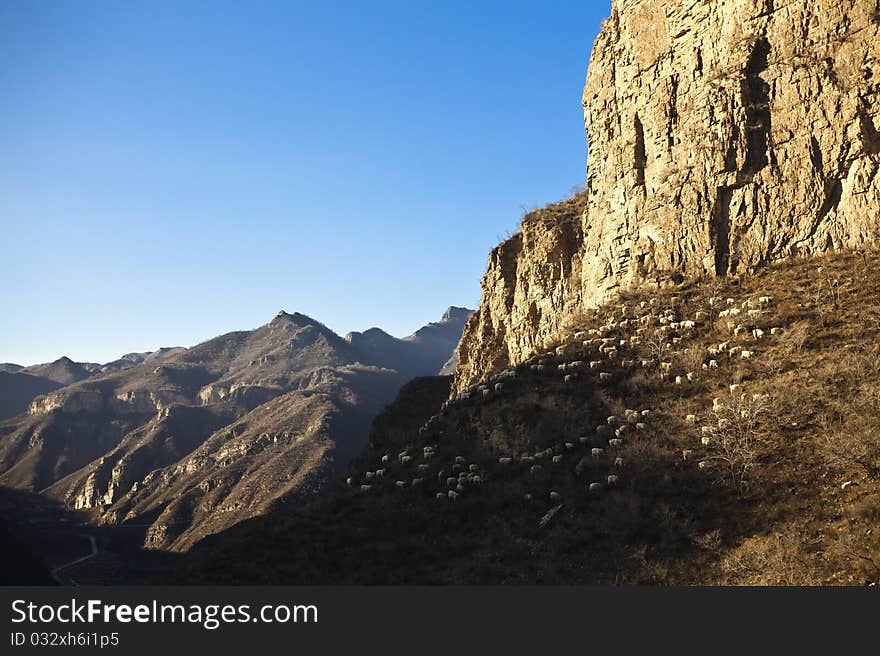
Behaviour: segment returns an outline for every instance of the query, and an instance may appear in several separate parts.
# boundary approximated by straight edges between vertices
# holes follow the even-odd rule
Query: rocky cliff
[[[574,316],[630,285],[668,282],[686,277],[735,275],[777,259],[876,242],[880,231],[880,3],[875,0],[701,0],[613,0],[611,13],[593,47],[583,99],[589,154],[586,191],[578,197],[527,216],[520,232],[490,253],[480,309],[470,321],[463,338],[455,387],[458,391],[508,362],[518,363],[554,339]]]

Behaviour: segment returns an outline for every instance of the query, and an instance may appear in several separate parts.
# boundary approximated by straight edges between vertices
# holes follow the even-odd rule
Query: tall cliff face
[[[586,191],[581,196],[527,217],[520,233],[491,252],[481,306],[468,325],[461,346],[455,387],[457,391],[501,366],[523,360],[554,338],[573,316],[627,286],[700,275],[732,275],[776,259],[862,245],[880,240],[880,0],[673,0],[613,0],[612,11],[594,45],[582,101],[590,152]]]

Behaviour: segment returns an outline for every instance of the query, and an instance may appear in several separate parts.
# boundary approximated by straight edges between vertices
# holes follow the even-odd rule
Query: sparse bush
[[[733,487],[741,499],[746,497],[751,481],[752,472],[757,464],[761,439],[759,424],[769,411],[770,403],[768,395],[753,395],[742,393],[735,393],[728,396],[725,401],[714,407],[704,425],[703,437],[708,438],[706,462],[718,470],[721,480]]]

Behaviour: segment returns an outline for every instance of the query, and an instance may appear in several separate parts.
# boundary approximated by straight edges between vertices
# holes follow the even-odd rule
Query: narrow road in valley
[[[91,535],[83,535],[79,536],[89,540],[91,552],[87,555],[74,560],[52,569],[51,574],[54,579],[61,585],[76,586],[80,585],[76,580],[69,576],[62,574],[63,570],[93,558],[98,555],[98,547],[95,537]]]

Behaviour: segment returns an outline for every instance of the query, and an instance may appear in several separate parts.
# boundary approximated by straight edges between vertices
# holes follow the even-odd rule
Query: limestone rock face
[[[521,232],[491,253],[480,307],[464,333],[454,394],[502,365],[523,361],[582,309],[593,307],[624,286],[702,275],[732,275],[776,259],[874,243],[880,239],[880,6],[876,0],[671,0],[613,0],[612,11],[594,45],[582,101],[590,152],[586,188],[580,207],[555,212],[557,222],[539,213],[525,220]]]

